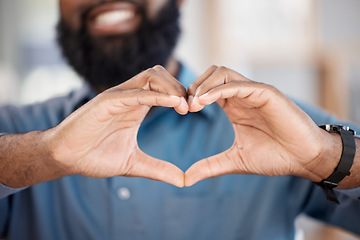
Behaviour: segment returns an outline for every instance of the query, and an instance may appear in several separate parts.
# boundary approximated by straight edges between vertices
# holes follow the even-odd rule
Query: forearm
[[[48,146],[45,132],[32,132],[24,134],[6,135],[0,137],[0,183],[1,183],[9,187],[17,188],[24,187],[62,177],[66,175],[66,170],[58,163],[51,158],[51,152]]]

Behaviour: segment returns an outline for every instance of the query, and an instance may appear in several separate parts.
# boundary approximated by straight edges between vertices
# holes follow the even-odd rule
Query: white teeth
[[[97,24],[106,25],[111,25],[119,23],[127,20],[132,18],[135,15],[134,12],[126,10],[116,10],[114,11],[106,12],[97,16],[95,20],[96,25]]]

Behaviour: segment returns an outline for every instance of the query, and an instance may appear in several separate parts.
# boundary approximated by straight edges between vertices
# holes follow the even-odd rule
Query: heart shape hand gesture
[[[161,66],[156,66],[143,72],[124,83],[103,92],[68,117],[59,125],[49,131],[49,142],[53,159],[68,171],[66,175],[77,174],[100,178],[115,176],[137,176],[163,181],[179,187],[192,185],[203,179],[228,174],[259,174],[273,176],[290,174],[305,177],[314,181],[319,181],[332,170],[321,168],[323,156],[331,150],[328,146],[339,140],[319,129],[315,124],[300,108],[276,89],[268,85],[254,82],[227,68],[213,66],[190,85],[187,93],[185,88]],[[136,139],[138,130],[144,118],[152,106],[172,107],[180,114],[185,114],[189,111],[196,112],[215,101],[223,108],[234,128],[235,140],[231,148],[220,154],[198,161],[184,173],[173,164],[151,157],[140,150]],[[185,100],[188,94],[188,102]]]

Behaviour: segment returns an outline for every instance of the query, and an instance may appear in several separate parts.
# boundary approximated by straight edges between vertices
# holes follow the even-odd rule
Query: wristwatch
[[[333,188],[337,187],[340,181],[342,181],[345,177],[350,175],[350,170],[352,166],[356,151],[356,146],[354,138],[354,135],[356,135],[356,132],[347,126],[337,125],[332,125],[328,124],[319,126],[321,128],[330,133],[339,133],[341,137],[342,141],[342,154],[339,163],[332,174],[327,178],[322,180],[321,182],[317,183],[322,189],[327,199],[331,202],[338,204],[340,204],[334,191]]]

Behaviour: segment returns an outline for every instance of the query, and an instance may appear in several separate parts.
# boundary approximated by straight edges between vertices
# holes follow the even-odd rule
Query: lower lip
[[[104,36],[119,35],[129,34],[135,32],[138,28],[141,22],[141,17],[138,11],[137,7],[132,4],[124,2],[119,2],[113,3],[104,4],[94,9],[88,14],[87,21],[87,25],[88,29],[92,35]],[[118,10],[126,10],[131,11],[135,13],[133,17],[117,23],[113,24],[97,24],[95,21],[96,16],[100,14],[105,13],[108,11]]]

